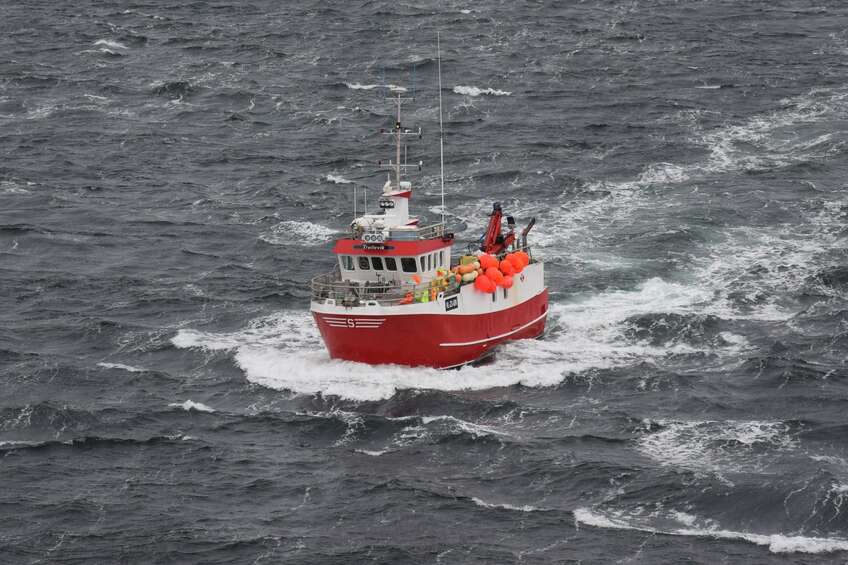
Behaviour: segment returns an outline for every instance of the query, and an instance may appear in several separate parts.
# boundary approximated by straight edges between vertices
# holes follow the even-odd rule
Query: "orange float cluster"
[[[500,260],[495,256],[485,253],[478,256],[472,261],[453,268],[457,282],[473,282],[477,290],[486,293],[494,293],[498,287],[509,288],[513,286],[513,275],[520,273],[530,262],[529,255],[522,250],[508,254]]]

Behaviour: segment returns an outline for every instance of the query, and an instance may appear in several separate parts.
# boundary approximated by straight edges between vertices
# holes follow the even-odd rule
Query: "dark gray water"
[[[848,7],[838,1],[684,2],[680,1],[361,3],[151,2],[7,2],[0,6],[0,465],[0,563],[848,563],[848,279],[846,174],[848,170]],[[552,307],[545,339],[508,345],[491,365],[448,372],[331,363],[308,314],[308,278],[331,267],[330,240],[350,222],[353,187],[375,196],[384,178],[373,165],[391,154],[378,130],[392,122],[377,83],[414,85],[417,99],[405,121],[426,131],[409,156],[426,161],[412,205],[431,219],[438,217],[438,117],[433,46],[436,29],[442,31],[448,218],[462,240],[477,238],[494,199],[523,221],[536,215],[535,252],[546,260]]]

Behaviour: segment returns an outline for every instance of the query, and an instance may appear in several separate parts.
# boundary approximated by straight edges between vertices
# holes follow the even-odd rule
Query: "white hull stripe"
[[[347,322],[347,320],[352,319],[358,323],[367,322],[382,323],[386,318],[350,318],[336,317],[324,316],[323,319],[328,322]]]
[[[350,318],[330,316],[323,316],[322,318],[327,325],[334,328],[355,329],[375,329],[381,327],[386,319],[384,318]]]
[[[520,327],[503,334],[496,336],[470,342],[454,343],[441,343],[440,347],[456,347],[474,345],[496,340],[512,335],[528,327],[546,317],[547,311],[542,314],[542,315]]]

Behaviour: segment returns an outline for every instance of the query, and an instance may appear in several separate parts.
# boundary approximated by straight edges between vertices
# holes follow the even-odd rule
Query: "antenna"
[[[441,211],[443,230],[445,223],[445,202],[444,179],[444,136],[442,110],[442,92],[441,69],[440,42],[440,34],[437,30],[437,49],[439,105],[440,146],[440,173],[441,195]]]
[[[356,189],[356,184],[354,184],[353,187],[353,209],[354,221],[357,217],[357,209],[356,202],[357,198]]]

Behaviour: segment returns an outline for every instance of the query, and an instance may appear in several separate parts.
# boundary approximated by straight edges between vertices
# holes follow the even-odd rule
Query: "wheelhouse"
[[[333,251],[337,257],[341,280],[353,282],[392,282],[400,284],[408,283],[416,278],[423,282],[433,279],[438,269],[449,269],[451,265],[452,238],[442,236],[431,239],[401,240],[388,240],[378,243],[367,242],[363,239],[343,239],[337,241]],[[429,232],[438,225],[416,231]]]

